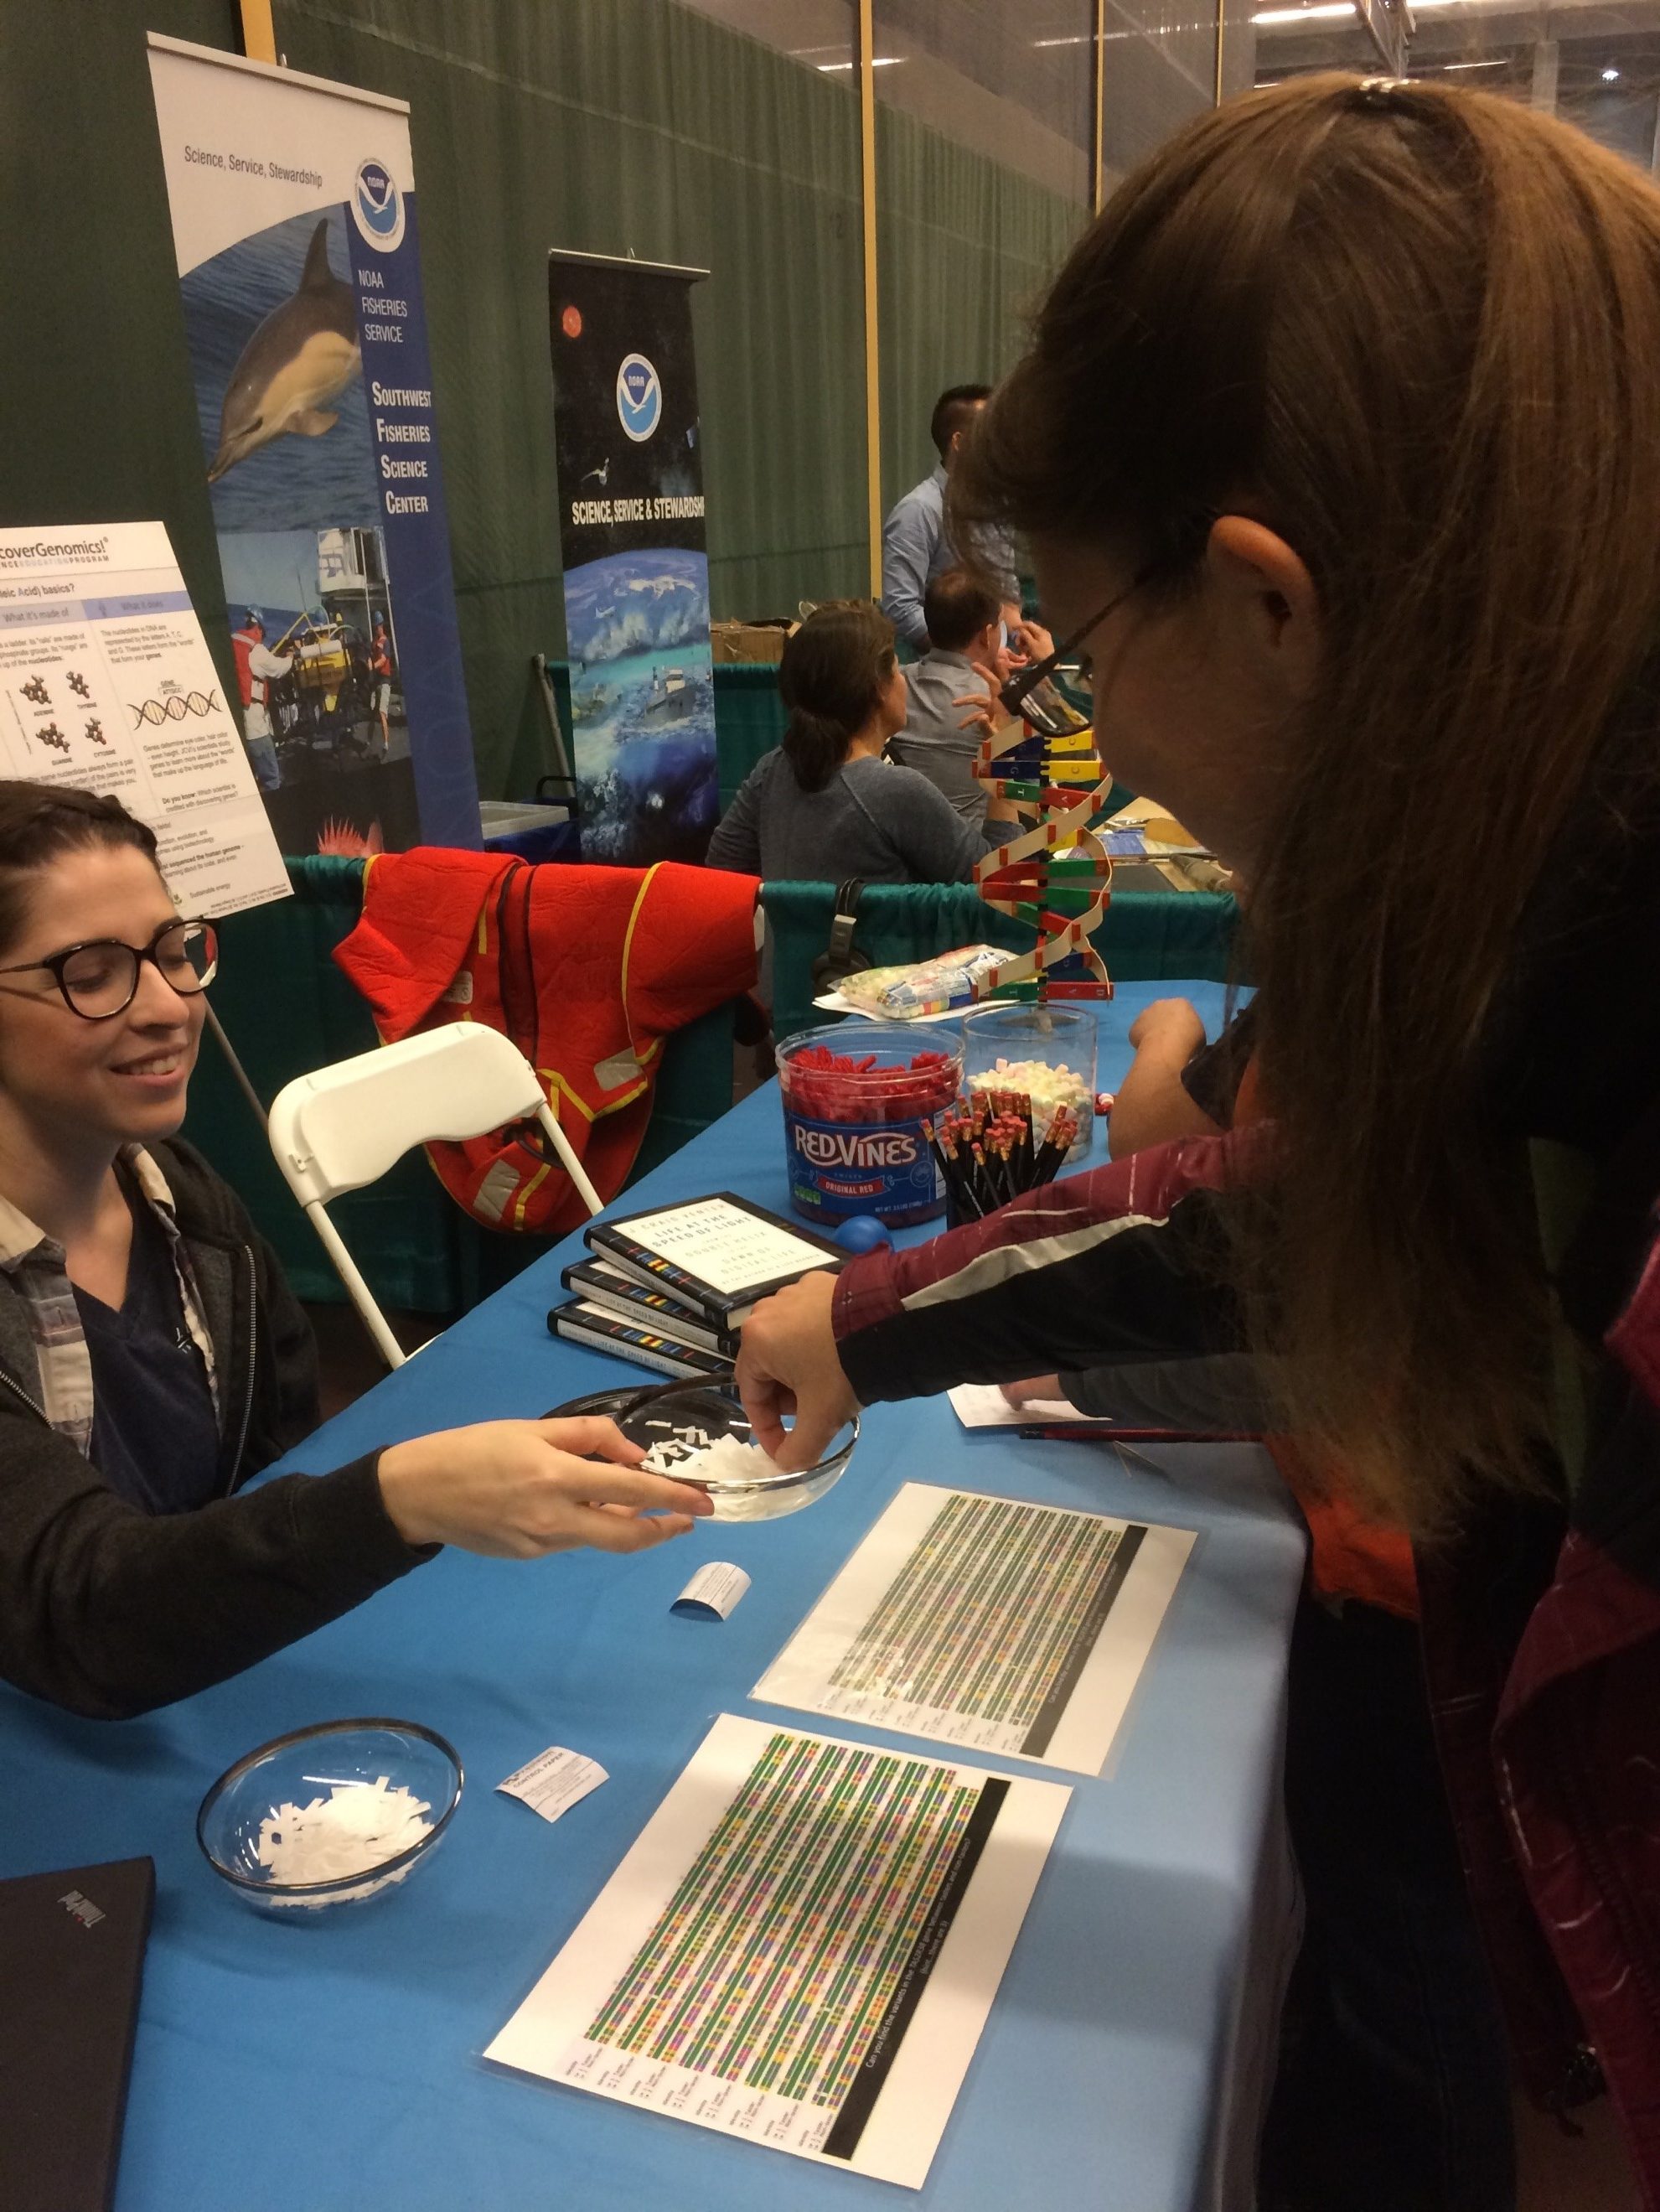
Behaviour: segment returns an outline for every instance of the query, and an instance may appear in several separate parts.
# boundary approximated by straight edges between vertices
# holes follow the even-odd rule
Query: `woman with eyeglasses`
[[[156,866],[154,835],[110,798],[21,782],[0,782],[0,1679],[92,1717],[118,1717],[191,1693],[308,1632],[412,1570],[444,1545],[522,1559],[581,1545],[634,1552],[689,1528],[707,1496],[638,1469],[640,1455],[607,1420],[501,1421],[403,1443],[327,1475],[288,1477],[239,1496],[248,1480],[318,1422],[315,1354],[306,1322],[234,1193],[178,1137],[218,951],[212,923],[178,916]]]
[[[1292,1656],[1290,1808],[1325,1974],[1286,2072],[1330,2087],[1272,2134],[1260,2203],[1347,2212],[1506,2212],[1514,2199],[1509,2082],[1561,2113],[1608,2094],[1646,2204],[1660,2204],[1660,196],[1648,176],[1536,110],[1439,84],[1296,78],[1193,122],[1125,182],[1074,252],[953,474],[954,543],[991,524],[1024,533],[1055,634],[1090,659],[1098,744],[1118,776],[1181,820],[1248,880],[1258,1124],[1158,1146],[911,1251],[862,1256],[760,1307],[746,1329],[738,1378],[760,1434],[787,1464],[808,1464],[856,1404],[1082,1369],[1131,1416],[1289,1431],[1365,1511],[1413,1535],[1421,1633],[1333,1681]]]

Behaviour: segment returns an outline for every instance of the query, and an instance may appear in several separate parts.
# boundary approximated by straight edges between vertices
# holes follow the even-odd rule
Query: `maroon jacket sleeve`
[[[1258,1125],[1221,1136],[1178,1139],[1034,1191],[986,1218],[909,1249],[864,1255],[844,1267],[834,1298],[833,1322],[841,1362],[862,1403],[929,1395],[963,1382],[1001,1382],[1052,1370],[1124,1367],[1143,1376],[1166,1364],[1239,1359],[1244,1349],[1235,1298],[1227,1279],[1227,1248],[1216,1195],[1226,1182],[1258,1172],[1268,1133]]]

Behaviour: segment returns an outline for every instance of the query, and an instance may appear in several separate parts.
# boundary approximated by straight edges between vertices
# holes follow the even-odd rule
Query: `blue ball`
[[[853,1253],[863,1253],[891,1244],[892,1237],[887,1226],[872,1215],[856,1215],[846,1219],[834,1231],[834,1241],[845,1249]]]

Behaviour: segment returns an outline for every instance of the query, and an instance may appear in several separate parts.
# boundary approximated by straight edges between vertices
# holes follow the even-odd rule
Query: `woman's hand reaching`
[[[389,1447],[380,1454],[379,1470],[383,1502],[399,1534],[413,1547],[442,1542],[487,1556],[526,1559],[584,1546],[615,1553],[639,1552],[690,1530],[694,1519],[713,1510],[707,1492],[640,1469],[643,1454],[609,1419],[494,1421],[436,1433]]]

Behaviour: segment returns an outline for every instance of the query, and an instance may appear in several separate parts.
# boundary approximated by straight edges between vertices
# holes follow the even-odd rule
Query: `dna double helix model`
[[[975,867],[974,883],[985,903],[1036,927],[1039,940],[1029,952],[1011,955],[982,980],[978,997],[1109,1000],[1114,990],[1104,962],[1090,940],[1110,906],[1112,864],[1097,822],[1104,817],[1114,779],[1097,761],[1090,728],[1051,738],[1017,722],[982,743],[973,772],[990,794],[1011,801],[1021,824],[1007,842],[988,852]]]

